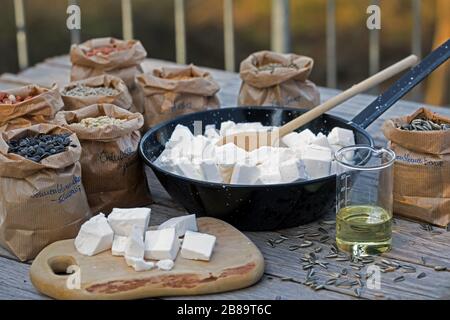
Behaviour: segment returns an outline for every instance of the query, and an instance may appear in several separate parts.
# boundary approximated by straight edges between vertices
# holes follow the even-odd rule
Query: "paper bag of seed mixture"
[[[48,124],[40,124],[29,127],[0,133],[0,245],[23,261],[34,258],[44,247],[55,241],[72,238],[76,236],[82,223],[90,217],[90,210],[82,183],[80,159],[81,147],[76,135],[64,128]],[[38,162],[31,160],[39,147],[43,149]],[[44,134],[39,143],[31,140],[40,136]],[[57,137],[53,135],[64,135]],[[16,145],[13,149],[12,144]]]
[[[136,84],[137,86],[135,98],[136,109],[144,115],[146,129],[156,124],[180,115],[203,110],[210,108],[218,108],[220,104],[216,94],[220,89],[219,85],[215,82],[209,73],[204,71],[193,65],[188,66],[166,67],[160,69],[156,69],[151,73],[142,74],[136,77]]]
[[[445,226],[450,223],[450,124],[450,119],[422,108],[409,116],[388,120],[383,124],[383,131],[386,137],[390,142],[390,147],[397,155],[394,167],[394,213],[441,226]],[[419,121],[412,122],[414,119],[427,119],[434,123]],[[428,130],[434,126],[434,130]],[[440,124],[442,128],[438,129]]]
[[[101,211],[107,215],[115,207],[131,207],[144,206],[151,203],[151,198],[148,189],[142,165],[138,153],[138,147],[141,136],[139,130],[144,122],[141,114],[131,112],[110,104],[96,104],[81,109],[70,111],[60,111],[54,121],[76,133],[81,142],[82,150],[81,162],[83,174],[83,182],[91,208],[94,213]]]
[[[50,89],[43,88],[35,85],[30,85],[3,91],[0,91],[0,132],[20,128],[27,127],[35,124],[51,122],[57,112],[63,108],[63,102],[57,87],[55,85]]]
[[[128,89],[123,81],[119,78],[109,75],[102,75],[74,82],[73,82],[64,87],[61,93],[62,98],[64,102],[64,110],[75,110],[98,103],[107,103],[116,105],[127,110],[131,108],[133,104],[131,96]]]
[[[134,88],[134,79],[136,75],[142,73],[141,63],[143,62],[147,54],[140,41],[134,40],[126,41],[108,37],[109,38],[99,38],[90,40],[79,45],[72,45],[70,53],[70,57],[72,64],[71,77],[71,81],[83,80],[92,77],[104,74],[108,74],[116,76],[122,79],[130,90]]]
[[[267,51],[261,51],[253,54],[241,62],[240,69],[240,75],[242,82],[238,98],[238,104],[241,106],[263,106],[261,105],[306,108],[312,108],[320,103],[320,94],[314,83],[307,79],[313,67],[313,59],[308,57],[294,54],[283,54]]]

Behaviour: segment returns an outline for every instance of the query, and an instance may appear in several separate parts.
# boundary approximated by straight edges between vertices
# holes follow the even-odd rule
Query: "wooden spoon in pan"
[[[417,63],[418,59],[416,55],[411,55],[406,58],[383,70],[363,81],[353,86],[298,117],[292,120],[276,130],[263,132],[244,132],[228,135],[218,141],[216,145],[223,145],[227,143],[233,143],[237,146],[246,150],[251,151],[262,146],[272,146],[279,142],[282,137],[291,132],[315,119],[321,115],[354,96],[367,90],[379,84],[406,69],[411,67]]]

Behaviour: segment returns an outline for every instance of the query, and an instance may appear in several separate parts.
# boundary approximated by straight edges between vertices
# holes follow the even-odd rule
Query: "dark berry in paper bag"
[[[67,147],[71,146],[72,140],[68,137],[70,136],[69,132],[64,134],[54,135],[40,134],[34,137],[27,137],[15,140],[8,141],[9,149],[9,153],[17,154],[35,162],[39,162],[47,157],[61,153],[67,150]]]

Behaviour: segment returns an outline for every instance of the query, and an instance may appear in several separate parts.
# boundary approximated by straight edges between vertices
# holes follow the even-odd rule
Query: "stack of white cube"
[[[74,242],[75,247],[80,254],[92,256],[110,249],[113,256],[123,256],[128,266],[132,267],[136,271],[147,271],[156,267],[161,270],[169,271],[175,266],[174,262],[181,248],[181,257],[186,259],[210,261],[216,239],[215,236],[198,232],[196,219],[195,215],[189,215],[173,218],[166,221],[155,230],[148,230],[151,210],[147,208],[139,208],[123,209],[115,208],[107,218],[101,213],[95,216],[83,224]]]
[[[218,130],[212,125],[206,125],[204,135],[193,135],[187,126],[177,125],[170,139],[166,144],[165,149],[155,161],[156,165],[167,171],[192,179],[218,183],[247,185],[288,183],[299,180],[309,180],[335,174],[334,152],[343,147],[356,144],[352,130],[337,127],[333,128],[327,136],[320,132],[316,135],[308,129],[299,132],[293,132],[283,137],[278,146],[267,146],[248,152],[231,143],[220,146],[215,145],[219,139],[227,135],[243,132],[255,132],[272,130],[276,127],[263,126],[260,122],[244,123],[235,123],[231,121],[223,122]]]

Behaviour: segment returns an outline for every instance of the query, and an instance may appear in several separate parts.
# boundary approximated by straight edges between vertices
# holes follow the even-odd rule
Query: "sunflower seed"
[[[294,251],[300,248],[300,246],[298,245],[293,245],[289,246],[288,250],[290,251]]]
[[[325,220],[321,222],[322,224],[329,225],[335,225],[336,223],[336,221],[334,220]]]
[[[435,266],[434,269],[436,271],[445,271],[448,269],[444,266]]]
[[[284,277],[279,280],[283,281],[291,281],[294,279],[291,277]]]
[[[294,238],[304,238],[305,234],[301,233],[296,235],[295,234]]]
[[[333,272],[328,274],[333,278],[338,278],[342,275],[341,274],[336,272]]]
[[[404,276],[400,276],[398,277],[397,277],[392,281],[396,282],[400,282],[405,280]]]
[[[396,270],[396,268],[394,267],[388,267],[381,269],[382,274],[383,273],[392,272]]]
[[[331,238],[327,235],[324,236],[319,239],[319,240],[322,244],[323,243],[329,240]]]
[[[315,265],[313,264],[306,264],[304,265],[303,266],[303,270],[307,270],[313,267]]]
[[[272,240],[271,241],[270,239],[265,242],[272,247],[276,247],[275,246]]]
[[[325,287],[322,283],[321,285],[315,286],[314,289],[316,291],[324,289]]]
[[[334,260],[338,261],[349,261],[349,258],[347,257],[339,257]]]
[[[392,265],[390,261],[383,259],[382,258],[381,262],[389,266],[391,266]]]
[[[355,277],[359,279],[363,278],[362,277],[360,273],[355,273]]]
[[[320,233],[309,233],[307,234],[306,235],[306,236],[311,237],[315,237],[320,236]]]
[[[287,240],[290,238],[286,236],[281,234],[280,233],[279,238],[286,240]]]
[[[284,239],[280,238],[278,239],[277,239],[273,241],[275,245],[276,244],[279,244],[285,241]]]
[[[417,277],[418,279],[422,279],[422,278],[426,277],[426,273],[424,272],[420,273]]]
[[[336,254],[338,253],[338,249],[336,245],[334,244],[332,244],[331,247],[331,251]]]
[[[307,278],[308,278],[312,277],[315,273],[315,271],[312,267],[311,270],[310,268],[307,274]]]
[[[412,266],[408,265],[402,265],[401,268],[408,271],[409,272],[416,272],[416,268]]]
[[[328,285],[332,285],[336,283],[337,279],[338,278],[331,278],[327,280],[325,284]]]
[[[328,234],[328,230],[324,229],[326,228],[320,227],[319,226],[318,231],[324,234]]]
[[[304,242],[300,244],[300,247],[303,248],[309,247],[314,244],[310,241],[305,240]]]

